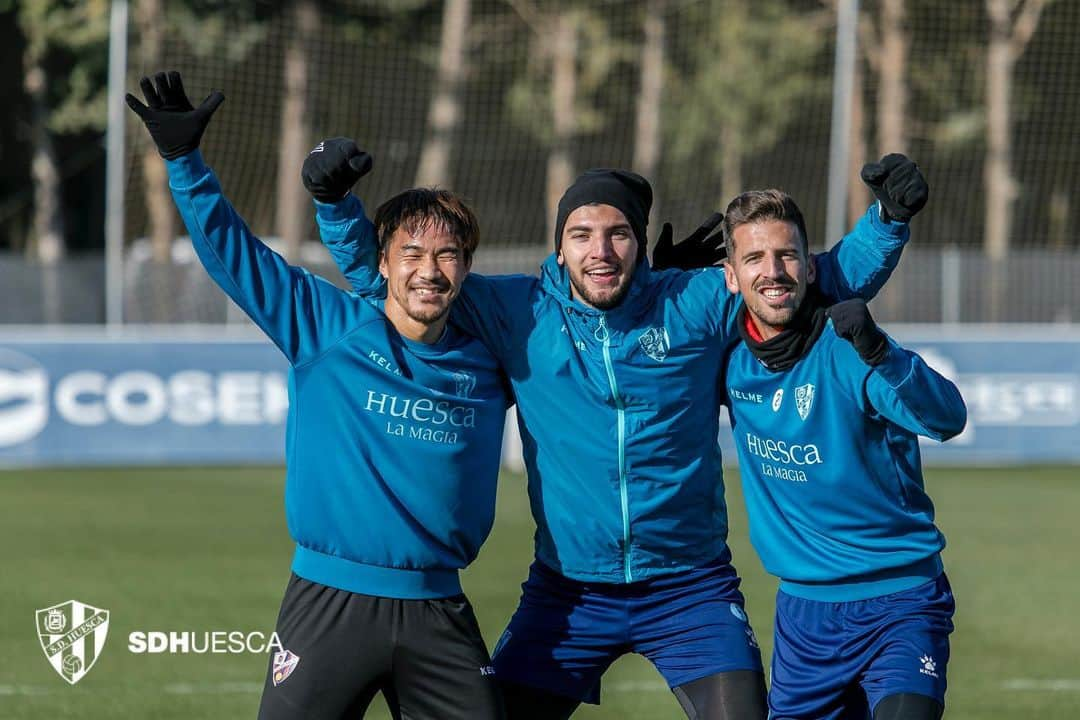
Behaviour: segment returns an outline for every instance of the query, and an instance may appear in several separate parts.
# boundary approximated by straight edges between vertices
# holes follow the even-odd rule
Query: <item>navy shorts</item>
[[[583,582],[568,579],[538,561],[533,563],[518,608],[494,650],[493,661],[497,679],[534,687],[592,704],[599,703],[600,677],[619,656],[635,652],[649,659],[672,688],[721,672],[741,670],[762,671],[760,651],[744,610],[744,599],[738,588],[741,583],[726,551],[721,557],[703,567],[627,584]]]
[[[769,698],[771,720],[818,719],[822,720],[863,719],[887,696],[905,693],[931,696],[944,706],[950,633],[953,629],[954,600],[946,575],[911,589],[864,600],[845,602],[827,602],[803,599],[778,591],[776,606],[775,639]]]

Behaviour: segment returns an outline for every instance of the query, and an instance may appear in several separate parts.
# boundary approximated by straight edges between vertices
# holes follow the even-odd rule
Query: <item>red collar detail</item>
[[[760,343],[765,341],[752,319],[749,312],[745,312],[745,320],[744,324],[748,334],[754,341]]]

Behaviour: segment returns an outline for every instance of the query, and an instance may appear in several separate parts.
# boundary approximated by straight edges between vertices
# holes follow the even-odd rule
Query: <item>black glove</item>
[[[180,74],[175,71],[155,73],[153,85],[148,77],[142,77],[140,83],[146,106],[130,93],[125,96],[127,104],[143,120],[162,157],[172,160],[196,150],[212,115],[225,99],[221,91],[212,91],[197,109],[193,108],[184,90]]]
[[[664,223],[653,251],[652,268],[659,270],[674,268],[686,270],[715,266],[726,258],[726,251],[721,230],[709,235],[723,221],[723,213],[716,212],[704,223],[688,237],[675,246],[672,241],[673,230],[671,223]]]
[[[360,150],[353,140],[341,136],[321,141],[309,154],[303,163],[301,175],[304,186],[318,201],[330,203],[342,200],[355,183],[372,169],[373,160],[369,154]]]
[[[885,156],[878,163],[868,163],[862,167],[861,178],[877,197],[888,218],[905,224],[927,204],[929,190],[927,182],[915,163],[902,154],[893,153]]]
[[[834,330],[838,336],[851,342],[863,361],[872,366],[876,366],[885,360],[889,350],[888,338],[878,327],[872,317],[864,300],[860,299],[851,299],[836,304],[826,309],[826,314],[832,319]]]

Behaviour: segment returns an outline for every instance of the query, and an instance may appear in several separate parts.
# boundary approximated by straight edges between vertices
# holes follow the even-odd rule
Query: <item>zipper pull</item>
[[[602,343],[607,341],[609,339],[609,335],[605,319],[605,315],[601,314],[599,317],[599,322],[598,326],[594,332],[594,337],[597,341]]]

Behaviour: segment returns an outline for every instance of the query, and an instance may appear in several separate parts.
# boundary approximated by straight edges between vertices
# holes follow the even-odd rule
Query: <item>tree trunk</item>
[[[643,41],[640,58],[640,91],[638,96],[633,165],[634,169],[651,181],[655,181],[658,168],[661,149],[661,112],[663,95],[665,56],[666,0],[647,0],[643,20]],[[660,215],[659,202],[654,202],[650,215],[650,225],[655,227],[655,221]],[[648,239],[638,238],[644,246]]]
[[[1048,244],[1051,249],[1065,252],[1070,238],[1069,233],[1071,212],[1069,191],[1066,187],[1056,186],[1051,193],[1049,201],[1049,221]]]
[[[32,103],[31,137],[33,145],[31,167],[34,192],[34,213],[32,242],[28,246],[35,258],[44,264],[56,264],[64,255],[64,228],[61,198],[61,177],[51,136],[47,127],[48,111],[46,104],[46,94],[47,78],[45,70],[38,64],[36,59],[28,59],[29,66],[23,83]]]
[[[64,254],[64,228],[61,198],[61,178],[52,139],[47,127],[48,111],[46,104],[47,75],[36,57],[28,56],[24,86],[32,102],[31,138],[33,146],[31,171],[34,193],[33,231],[27,248],[41,264],[41,296],[42,320],[46,323],[59,323],[62,319],[60,294],[59,263]]]
[[[984,179],[986,192],[985,245],[988,255],[995,260],[1002,260],[1008,252],[1012,215],[1012,205],[1016,195],[1015,182],[1012,176],[1011,159],[1011,92],[1013,65],[1010,46],[1011,26],[1009,15],[1009,0],[989,0],[987,5],[991,21],[990,41],[987,53],[987,151],[984,170]]]
[[[550,45],[552,55],[551,94],[554,137],[547,163],[547,208],[549,227],[548,237],[554,239],[554,210],[563,193],[574,179],[574,167],[571,157],[571,142],[576,130],[575,110],[576,84],[577,22],[572,12],[563,12],[551,23]]]
[[[293,0],[291,7],[292,20],[284,60],[284,88],[282,101],[281,132],[277,186],[276,229],[285,246],[285,255],[293,262],[297,262],[309,212],[309,201],[299,180],[300,169],[312,142],[311,137],[309,97],[311,53],[319,26],[319,13],[316,0]]]
[[[849,226],[854,225],[866,211],[870,201],[870,193],[861,180],[861,169],[867,159],[867,150],[863,86],[864,77],[863,64],[857,56],[853,73],[852,106],[850,112],[849,164],[848,169],[849,186],[848,193],[848,210]],[[839,238],[828,238],[827,242],[836,242]]]
[[[1004,263],[1009,251],[1013,204],[1016,192],[1011,166],[1011,89],[1013,62],[1010,44],[1011,39],[1010,0],[986,0],[991,23],[989,46],[987,52],[987,150],[984,169],[984,181],[986,197],[984,243],[991,266],[987,279],[989,322],[1002,320],[1005,302],[1005,282]]]
[[[454,138],[460,126],[463,113],[461,95],[466,69],[466,38],[470,15],[470,0],[446,0],[443,17],[440,51],[435,94],[429,107],[427,136],[421,152],[415,183],[419,186],[444,185],[451,184],[450,161]]]
[[[142,169],[145,187],[145,202],[148,218],[153,261],[156,265],[170,263],[172,246],[175,236],[175,213],[164,162],[153,143],[149,142],[145,133],[140,133],[138,142],[142,145]],[[162,0],[140,0],[134,4],[135,21],[139,30],[139,54],[143,68],[154,70],[162,68],[162,47],[165,19]]]
[[[906,119],[908,91],[906,77],[908,60],[909,34],[904,24],[905,16],[905,0],[882,0],[881,15],[878,109],[878,150],[880,155],[892,153],[907,153],[908,141],[906,127]]]
[[[722,212],[731,200],[742,191],[742,182],[741,163],[742,159],[740,135],[733,123],[721,121],[719,129],[722,156],[721,165],[721,201],[719,206]]]
[[[125,303],[125,313],[135,322],[168,322],[176,320],[175,298],[179,280],[171,262],[171,254],[176,232],[176,217],[165,165],[155,146],[144,132],[136,136],[135,142],[141,146],[141,162],[144,181],[144,202],[147,213],[152,254],[152,263],[134,282],[144,290],[130,297],[151,298],[150,302]],[[134,4],[134,19],[139,32],[139,55],[142,67],[151,72],[163,68],[163,41],[166,23],[162,0],[140,0]]]

